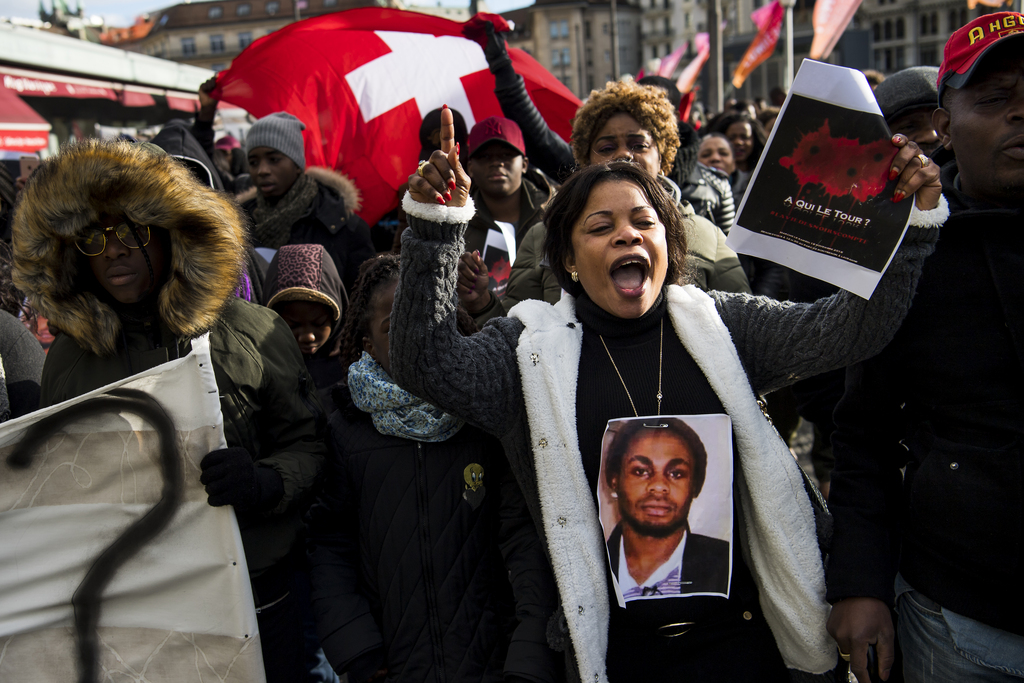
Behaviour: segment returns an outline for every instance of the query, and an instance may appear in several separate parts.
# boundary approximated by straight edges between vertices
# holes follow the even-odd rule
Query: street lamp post
[[[796,0],[779,0],[785,10],[786,38],[786,54],[785,87],[787,94],[791,86],[794,75],[794,57],[793,34],[793,10]]]

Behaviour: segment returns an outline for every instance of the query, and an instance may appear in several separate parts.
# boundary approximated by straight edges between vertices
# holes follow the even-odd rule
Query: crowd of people
[[[502,111],[467,128],[460,113],[443,106],[423,119],[421,159],[400,192],[400,231],[380,241],[360,217],[358,180],[305,164],[303,121],[284,111],[257,120],[243,141],[214,134],[213,83],[204,84],[196,120],[169,123],[152,141],[82,140],[66,145],[28,178],[0,177],[0,212],[11,246],[0,244],[0,421],[28,414],[186,355],[194,339],[208,332],[227,445],[200,462],[210,506],[234,506],[250,575],[268,682],[347,681],[722,681],[869,680],[1008,681],[1024,677],[1021,577],[1024,561],[1022,246],[1018,231],[1024,214],[1024,14],[984,14],[949,37],[941,67],[907,68],[873,85],[891,133],[893,201],[913,202],[908,231],[870,300],[770,262],[734,253],[725,241],[782,104],[732,102],[717,116],[680,118],[680,94],[667,79],[619,80],[591,93],[575,113],[570,143],[548,129],[492,26],[485,51]],[[800,416],[814,425],[814,487],[785,442]],[[39,344],[40,319],[55,333],[47,351]]]

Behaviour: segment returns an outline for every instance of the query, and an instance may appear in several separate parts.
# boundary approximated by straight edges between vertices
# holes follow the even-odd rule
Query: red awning
[[[94,98],[114,100],[118,99],[115,90],[100,82],[91,82],[85,79],[66,78],[43,73],[27,75],[23,72],[15,74],[9,73],[3,70],[2,86],[15,92],[22,97],[41,97]]]
[[[197,111],[199,107],[198,99],[175,96],[168,94],[166,98],[170,108],[176,110],[189,112],[193,113]]]
[[[36,152],[47,147],[50,125],[15,93],[4,87],[0,87],[0,150]]]
[[[154,98],[148,93],[141,92],[125,89],[122,93],[122,104],[127,107],[147,107],[156,105]]]

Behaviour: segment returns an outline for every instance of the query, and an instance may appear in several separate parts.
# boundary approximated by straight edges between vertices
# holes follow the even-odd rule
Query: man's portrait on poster
[[[726,415],[634,417],[610,421],[603,441],[598,495],[601,521],[607,544],[609,562],[620,606],[632,600],[705,595],[728,596],[731,573],[732,512],[732,463],[731,422]]]

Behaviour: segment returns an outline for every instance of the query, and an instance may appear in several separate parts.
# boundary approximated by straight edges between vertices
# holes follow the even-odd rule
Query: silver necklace
[[[659,368],[657,400],[657,415],[660,416],[661,412],[661,405],[663,397],[662,387],[663,347],[664,317],[661,321],[659,348]],[[634,413],[635,417],[639,417],[636,407],[626,384],[612,356],[602,335],[598,335],[627,395]]]

